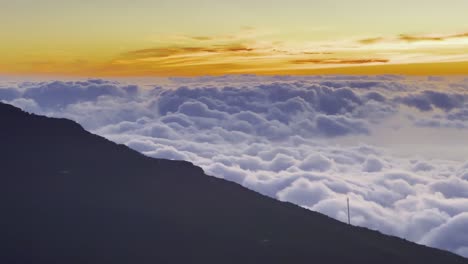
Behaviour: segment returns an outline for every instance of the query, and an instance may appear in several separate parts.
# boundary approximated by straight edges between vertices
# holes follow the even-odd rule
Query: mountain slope
[[[63,119],[55,119],[28,114],[14,107],[0,103],[0,203],[2,212],[0,219],[0,263],[248,263],[443,263],[468,263],[466,259],[451,253],[422,246],[362,228],[349,226],[320,214],[306,210],[288,203],[283,203],[248,190],[236,184],[205,175],[201,169],[187,162],[152,159],[127,148],[87,132],[76,123]]]

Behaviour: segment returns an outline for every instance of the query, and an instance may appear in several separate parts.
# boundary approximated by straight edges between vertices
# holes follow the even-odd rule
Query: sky
[[[192,161],[213,176],[236,182],[257,192],[319,212],[346,222],[346,197],[352,201],[352,223],[423,244],[448,250],[468,258],[468,136],[468,0],[392,0],[331,0],[325,1],[303,0],[198,0],[80,0],[0,0],[0,101],[14,105],[32,113],[75,120],[87,130],[128,146],[150,157]]]
[[[81,1],[55,0],[21,0],[13,1],[1,0],[0,21],[0,31],[2,35],[0,74],[17,75],[45,75],[126,77],[133,76],[189,76],[235,74],[386,74],[414,74],[418,75],[439,74],[463,75],[468,73],[468,19],[465,12],[468,8],[468,2],[464,0],[391,1],[375,0],[344,1],[340,0],[321,1],[299,0],[282,1],[276,0],[243,0],[235,1],[203,0],[199,1],[183,0],[137,0],[133,1],[111,0],[85,0]]]

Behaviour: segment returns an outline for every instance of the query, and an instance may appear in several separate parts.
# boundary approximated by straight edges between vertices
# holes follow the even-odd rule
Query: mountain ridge
[[[5,263],[222,263],[339,263],[345,262],[372,263],[467,263],[466,259],[449,252],[430,248],[363,228],[350,226],[328,217],[288,203],[281,202],[246,189],[237,184],[206,175],[202,169],[188,162],[154,159],[86,131],[78,124],[70,120],[51,118],[26,113],[15,107],[0,103],[0,141],[1,203],[3,210],[0,244],[3,248],[0,260]]]

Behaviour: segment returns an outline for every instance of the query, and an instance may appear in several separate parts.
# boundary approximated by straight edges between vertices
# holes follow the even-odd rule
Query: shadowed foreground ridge
[[[236,184],[205,175],[201,169],[187,162],[162,160],[146,157],[128,148],[87,132],[79,125],[69,120],[48,118],[29,114],[9,105],[0,103],[0,200],[1,206],[0,229],[0,263],[214,263],[218,264],[229,263],[337,263],[468,263],[467,259],[445,251],[429,248],[363,228],[351,227],[323,215],[309,211],[288,203],[283,203],[248,190]]]

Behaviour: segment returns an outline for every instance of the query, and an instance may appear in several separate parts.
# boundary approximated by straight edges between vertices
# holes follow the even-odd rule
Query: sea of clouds
[[[145,81],[95,79],[72,81],[24,81],[0,79],[0,100],[34,113],[73,119],[89,130],[112,140],[126,145],[151,157],[188,160],[202,167],[208,174],[235,182],[266,195],[320,212],[342,221],[347,221],[346,198],[351,200],[351,224],[367,227],[423,244],[449,250],[468,257],[468,147],[464,145],[468,140],[468,79],[459,78],[383,76],[315,76],[307,77],[238,75],[234,76],[186,78]]]

